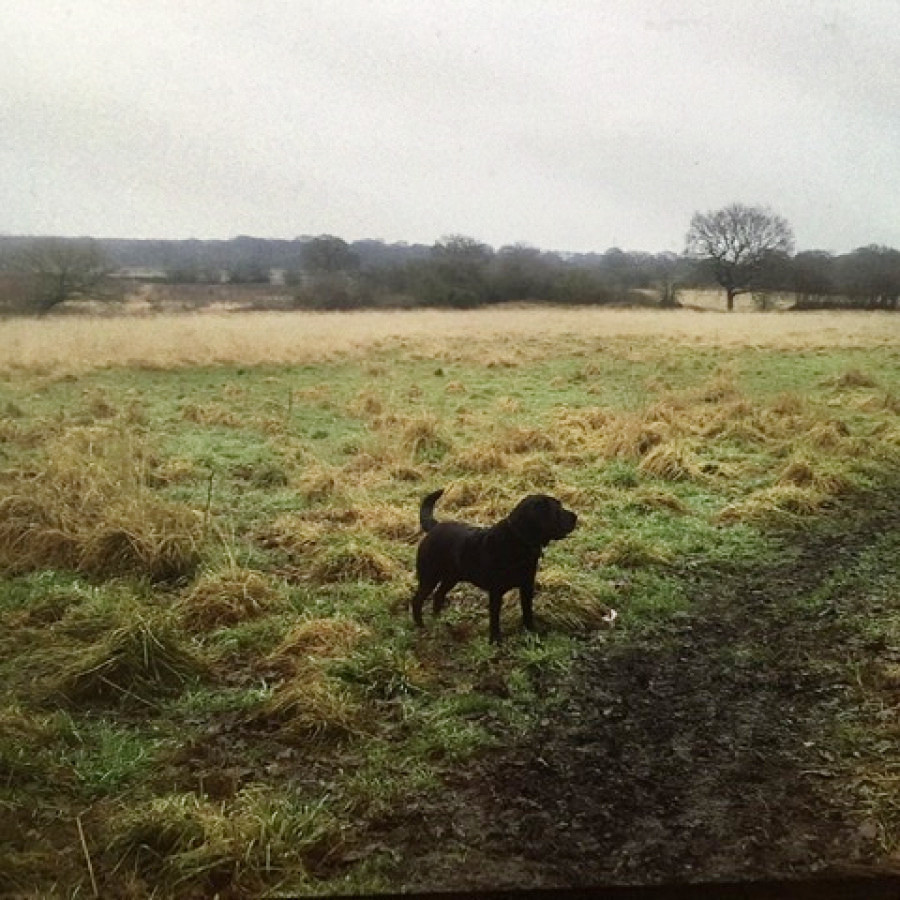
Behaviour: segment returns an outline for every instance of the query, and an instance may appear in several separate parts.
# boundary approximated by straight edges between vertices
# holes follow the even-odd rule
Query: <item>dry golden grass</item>
[[[641,338],[672,345],[785,348],[874,347],[896,343],[900,335],[900,319],[888,314],[844,312],[755,314],[738,312],[726,315],[699,312],[571,308],[523,307],[472,311],[364,311],[353,313],[202,313],[177,315],[27,319],[10,319],[0,322],[0,371],[26,370],[53,375],[119,365],[160,368],[227,363],[245,364],[308,363],[388,345],[413,347],[424,358],[477,360],[499,366],[518,365],[524,359],[550,355],[558,350],[554,340],[565,337],[570,344],[602,349],[602,343]],[[496,355],[497,344],[520,347],[517,357]]]
[[[672,563],[672,556],[666,548],[650,543],[639,536],[631,534],[620,534],[611,539],[596,556],[596,560],[601,564],[628,568],[641,568]]]
[[[97,824],[105,839],[102,855],[113,870],[122,870],[133,882],[122,896],[145,897],[163,895],[192,896],[217,896],[223,883],[228,883],[230,892],[245,896],[263,896],[266,875],[287,869],[300,873],[342,850],[341,832],[333,816],[322,803],[303,805],[298,799],[259,785],[243,789],[224,804],[192,793],[165,794],[118,810],[107,820]]]
[[[697,480],[703,477],[702,466],[694,449],[689,443],[682,441],[674,441],[656,446],[645,455],[638,466],[639,472],[672,481]]]
[[[368,581],[383,583],[390,582],[402,574],[404,568],[394,559],[369,542],[364,534],[324,546],[316,546],[310,554],[306,573],[311,580],[321,583]]]
[[[269,579],[260,573],[233,565],[224,571],[205,573],[196,583],[181,603],[182,619],[189,627],[205,631],[253,619],[287,607],[286,601]]]
[[[379,526],[395,536],[398,532],[405,538],[415,535],[415,520],[411,514],[401,522],[399,513],[385,511],[383,516],[377,507],[356,510],[352,508],[337,507],[296,514],[282,514],[256,533],[256,539],[262,546],[283,551],[291,562],[291,578],[322,583],[345,582],[363,580],[388,583],[402,572],[402,566],[371,539]],[[359,523],[369,523],[364,530]],[[371,527],[374,522],[380,523],[378,527]]]
[[[672,435],[672,428],[668,423],[650,418],[643,414],[618,416],[603,432],[603,453],[610,458],[639,459],[654,448],[668,440]]]
[[[340,618],[312,618],[304,621],[292,628],[267,659],[267,663],[277,670],[287,674],[295,674],[312,662],[345,657],[350,654],[359,642],[370,635],[370,630],[352,619]]]
[[[99,641],[84,648],[65,664],[62,671],[49,689],[50,695],[63,698],[71,703],[126,702],[155,703],[159,697],[176,693],[191,681],[209,672],[206,663],[183,642],[172,623],[164,620],[154,621],[138,617],[104,635]]]
[[[399,421],[402,446],[409,451],[411,461],[433,453],[442,453],[450,448],[451,442],[437,417],[430,414],[422,414],[417,417],[404,418]]]
[[[493,444],[484,445],[480,444],[471,444],[453,454],[449,462],[463,473],[479,475],[505,471],[510,467],[511,461],[507,453]]]
[[[724,524],[731,524],[741,522],[763,526],[775,525],[784,526],[794,526],[802,524],[803,519],[816,514],[828,500],[828,495],[817,489],[811,484],[798,485],[787,481],[755,492],[744,498],[729,504],[722,509],[717,519]]]
[[[66,568],[106,577],[129,574],[145,575],[155,581],[174,581],[192,574],[199,562],[199,546],[202,536],[202,521],[192,509],[159,497],[147,487],[147,473],[152,463],[146,448],[137,437],[110,427],[70,428],[48,439],[42,468],[17,474],[17,478],[0,487],[0,568],[8,572],[25,572],[45,568]]]
[[[779,475],[776,484],[782,486],[795,486],[801,488],[811,488],[827,496],[832,497],[845,493],[851,488],[852,482],[847,473],[828,461],[810,458],[802,454],[798,454],[788,462]]]
[[[345,740],[362,732],[364,710],[341,683],[313,669],[304,669],[301,673],[280,686],[251,719],[254,724],[276,727],[282,739],[302,743],[331,744]]]
[[[666,490],[648,486],[644,486],[637,489],[629,495],[629,506],[646,511],[663,510],[680,515],[687,514],[688,507],[683,500]]]
[[[542,568],[538,579],[541,599],[539,610],[540,619],[552,629],[568,632],[590,631],[607,627],[611,624],[611,608],[607,597],[597,596],[597,592],[574,582],[558,567],[549,565]]]

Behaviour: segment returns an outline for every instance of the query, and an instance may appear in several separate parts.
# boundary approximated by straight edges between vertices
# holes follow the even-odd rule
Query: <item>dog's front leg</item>
[[[502,638],[501,636],[500,619],[502,604],[503,592],[495,589],[490,591],[489,596],[490,643],[501,643]]]
[[[535,590],[534,581],[521,585],[519,591],[523,625],[525,629],[532,632],[535,631],[533,616],[533,605]]]

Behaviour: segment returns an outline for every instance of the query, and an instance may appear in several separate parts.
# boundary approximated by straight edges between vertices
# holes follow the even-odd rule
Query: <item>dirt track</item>
[[[824,615],[798,602],[836,571],[849,568],[874,535],[900,526],[900,494],[879,497],[862,517],[847,520],[828,537],[804,538],[796,560],[773,571],[696,576],[693,611],[635,645],[596,642],[582,649],[564,705],[547,714],[540,732],[521,745],[505,749],[454,776],[439,806],[412,800],[385,842],[403,853],[404,886],[416,890],[511,888],[801,877],[878,866],[881,854],[874,825],[859,809],[852,763],[842,758],[835,739],[836,723],[856,714],[855,686],[848,675],[847,660],[892,656],[889,647],[871,646],[841,615]]]

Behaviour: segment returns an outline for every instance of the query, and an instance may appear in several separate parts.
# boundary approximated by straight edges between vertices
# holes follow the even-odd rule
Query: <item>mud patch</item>
[[[791,559],[765,571],[683,572],[693,598],[692,611],[633,642],[598,642],[584,646],[567,682],[548,690],[548,710],[537,733],[452,775],[440,805],[411,802],[387,843],[403,847],[401,883],[410,890],[518,888],[811,877],[882,868],[889,864],[872,824],[859,809],[853,762],[842,749],[837,727],[859,715],[851,662],[889,651],[870,644],[852,616],[828,616],[806,599],[837,572],[850,567],[877,535],[900,526],[900,491],[866,499],[866,510],[827,524],[815,534],[790,535]]]

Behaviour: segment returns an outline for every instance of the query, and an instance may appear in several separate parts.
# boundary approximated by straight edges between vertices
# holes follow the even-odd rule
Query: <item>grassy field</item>
[[[900,461],[900,318],[866,314],[705,314],[521,308],[497,312],[213,315],[0,321],[0,885],[27,896],[227,896],[401,889],[405,848],[384,843],[385,825],[409,796],[439,796],[447,775],[527,736],[562,697],[574,655],[642,642],[692,612],[694,574],[776,567],[791,559],[793,537],[828,527],[862,494],[896,488]],[[408,619],[419,499],[438,486],[448,488],[437,514],[489,524],[528,492],[551,492],[580,514],[579,530],[544,554],[536,604],[540,640],[521,633],[514,598],[506,600],[503,648],[488,646],[486,604],[476,590],[460,587],[442,620],[418,634]],[[835,754],[869,760],[858,796],[860,823],[874,820],[886,855],[900,843],[896,756],[882,747],[900,725],[888,715],[849,736]],[[899,579],[884,541],[846,582],[883,598],[879,616],[847,611],[870,636],[888,643],[900,633]],[[869,701],[891,693],[900,676],[888,666],[856,673]],[[803,599],[826,608],[843,589],[834,581]]]

